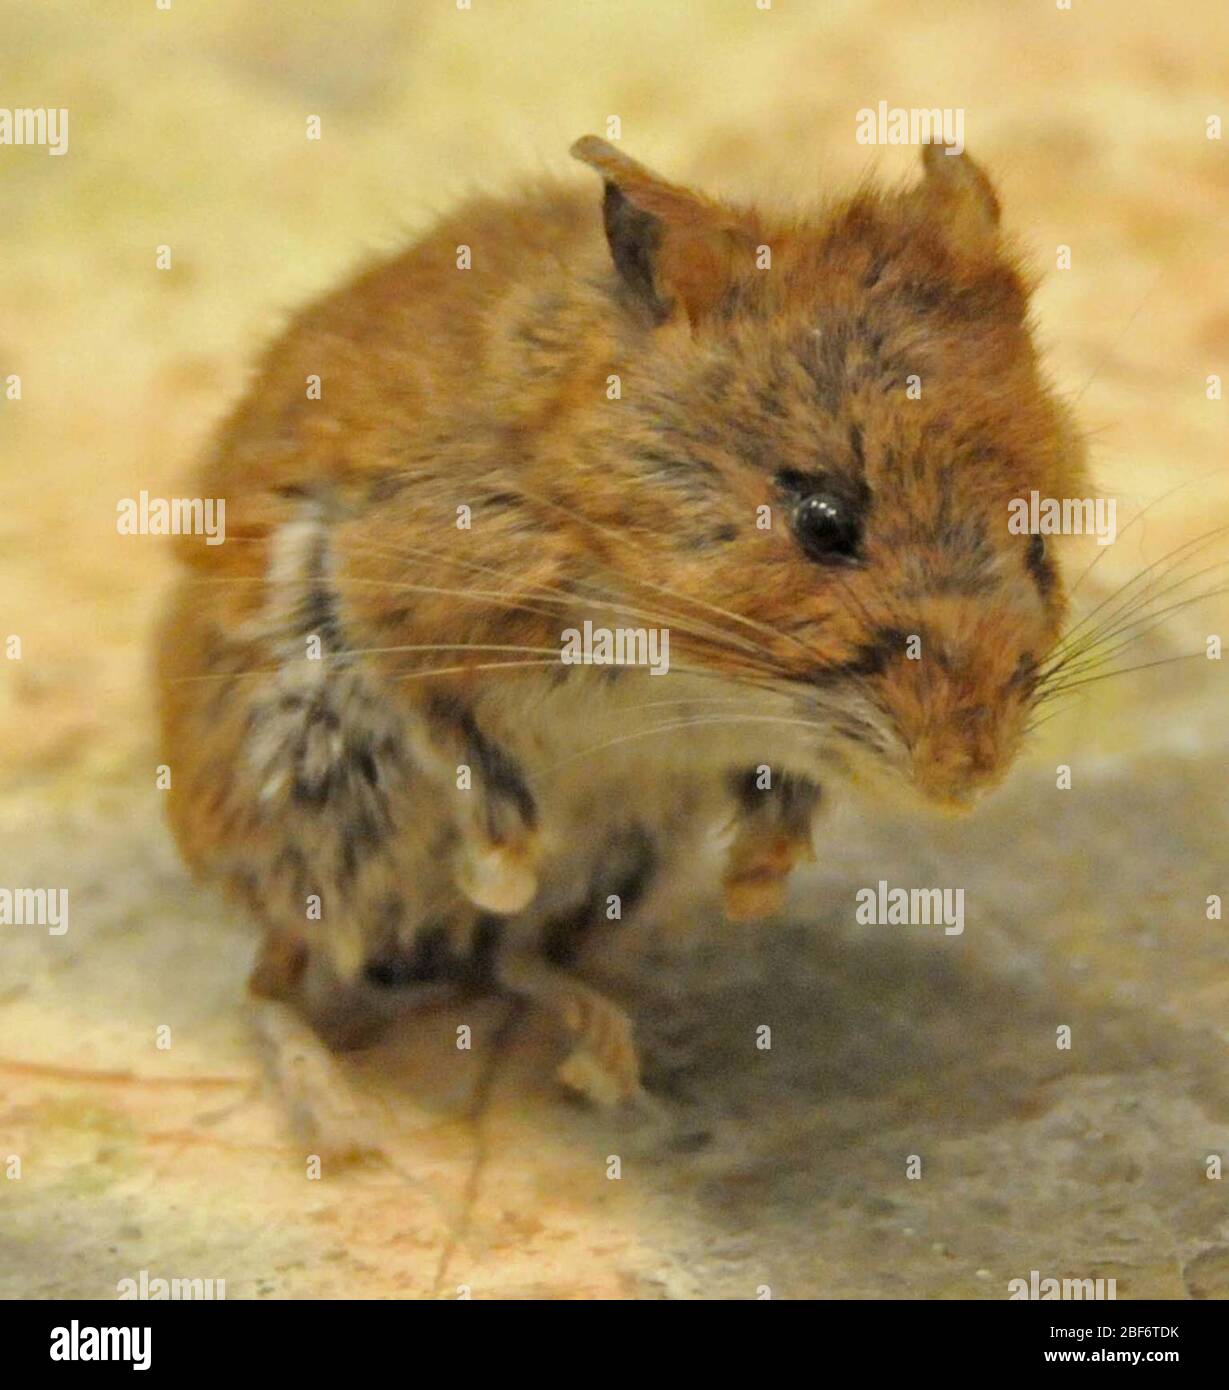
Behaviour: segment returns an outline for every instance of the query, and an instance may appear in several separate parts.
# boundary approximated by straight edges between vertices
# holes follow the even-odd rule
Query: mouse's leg
[[[374,1044],[395,1020],[431,1001],[453,994],[461,983],[480,977],[491,940],[474,910],[461,903],[442,913],[417,916],[399,894],[380,894],[373,900],[352,894],[349,911],[364,922],[365,961],[353,979],[342,973],[329,948],[328,937],[313,940],[297,927],[270,928],[249,981],[257,1028],[269,1054],[271,1074],[298,1133],[319,1153],[343,1160],[382,1149],[362,1104],[353,1090],[335,1053]]]
[[[556,1073],[563,1086],[600,1105],[611,1106],[637,1095],[640,1089],[640,1068],[631,1019],[617,1004],[562,970],[527,952],[513,949],[501,955],[494,964],[495,981],[510,992],[546,1006],[562,1023],[574,1042],[573,1049]]]
[[[595,870],[574,907],[542,922],[540,947],[501,946],[498,918],[485,918],[492,931],[487,936],[486,971],[492,982],[547,1007],[560,1020],[575,1044],[556,1074],[564,1086],[600,1105],[611,1105],[640,1093],[640,1069],[631,1020],[619,1006],[562,968],[572,962],[595,932],[629,918],[653,884],[660,852],[649,830],[633,822],[610,833],[595,857]]]
[[[558,1078],[567,1088],[605,1106],[638,1094],[640,1070],[632,1023],[621,1008],[565,971],[596,932],[630,918],[651,887],[661,857],[653,836],[643,825],[631,823],[611,832],[595,857],[595,870],[579,901],[571,910],[554,915],[541,924],[541,955],[494,954],[494,978],[506,987],[551,1008],[576,1042],[573,1050],[558,1070]]]
[[[303,937],[284,931],[269,932],[249,980],[256,1026],[267,1052],[271,1074],[298,1135],[323,1159],[343,1162],[380,1149],[360,1105],[319,1030],[308,1021],[310,1015],[357,1018],[357,1010],[345,1008],[340,995],[347,991],[335,979],[330,987],[318,966],[319,954],[313,955]],[[334,1034],[334,1045],[353,1045],[361,1038],[352,1028],[346,1035]]]
[[[453,870],[456,885],[469,901],[487,911],[509,915],[525,908],[537,892],[539,848],[537,829],[537,808],[525,775],[513,755],[480,728],[471,709],[462,698],[435,692],[420,705],[420,719],[410,731],[410,742],[419,761],[432,770],[445,788],[456,788],[451,797],[459,838]]]
[[[781,908],[789,875],[798,864],[815,860],[811,826],[821,798],[821,788],[807,779],[779,774],[770,786],[760,788],[758,774],[754,771],[738,775],[733,782],[737,803],[734,836],[728,851],[722,885],[725,914],[732,922],[768,917]]]
[[[607,836],[595,858],[595,869],[583,895],[571,910],[557,913],[544,921],[542,929],[542,954],[549,963],[561,967],[570,967],[585,947],[593,943],[599,934],[627,921],[636,911],[653,885],[661,855],[653,836],[645,827],[632,823],[618,829]]]

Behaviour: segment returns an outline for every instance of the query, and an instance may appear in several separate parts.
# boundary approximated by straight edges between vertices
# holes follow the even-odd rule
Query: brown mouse
[[[196,488],[226,501],[226,543],[178,542],[183,574],[158,643],[171,824],[188,864],[231,889],[266,934],[252,981],[288,1070],[344,1094],[315,1033],[337,1046],[367,1041],[404,1000],[471,978],[529,994],[553,1007],[574,1041],[561,1077],[599,1100],[634,1095],[639,1074],[629,1018],[565,968],[589,931],[630,917],[669,882],[693,876],[715,834],[725,833],[723,893],[730,916],[771,914],[791,868],[812,855],[812,826],[824,784],[851,774],[896,781],[932,803],[962,807],[1004,775],[1022,741],[1066,608],[1060,574],[1040,537],[1008,532],[1011,499],[1079,493],[1084,453],[1066,409],[1042,378],[1028,327],[1029,286],[1002,240],[996,193],[973,160],[927,145],[921,182],[900,192],[867,190],[789,220],[715,200],[660,178],[600,139],[586,136],[572,150],[605,184],[542,183],[465,204],[411,247],[306,309],[267,353],[254,384],[216,437]],[[316,1136],[345,1148],[347,1101],[317,1103]]]

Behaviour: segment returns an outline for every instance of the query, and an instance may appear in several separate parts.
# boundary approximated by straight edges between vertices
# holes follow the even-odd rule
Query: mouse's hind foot
[[[631,1019],[617,1004],[560,969],[536,958],[512,954],[500,960],[496,972],[499,983],[511,992],[546,1006],[561,1021],[575,1045],[555,1074],[565,1089],[607,1109],[637,1096],[641,1093],[639,1059]]]
[[[382,1152],[376,1129],[332,1053],[334,1048],[351,1047],[373,1039],[379,1032],[378,1019],[355,1015],[344,1029],[330,1028],[323,1035],[302,1013],[303,1000],[312,992],[319,993],[319,983],[309,981],[309,953],[306,944],[292,934],[272,933],[266,938],[249,982],[255,1025],[266,1054],[268,1071],[298,1140],[326,1165],[348,1164]]]
[[[255,1025],[265,1046],[270,1074],[298,1141],[305,1146],[307,1157],[317,1156],[326,1168],[350,1164],[383,1152],[375,1126],[325,1044],[292,1005],[275,999],[254,1000]]]

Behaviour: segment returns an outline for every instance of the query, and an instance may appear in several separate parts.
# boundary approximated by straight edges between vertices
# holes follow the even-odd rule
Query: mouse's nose
[[[957,814],[967,813],[981,794],[990,789],[999,779],[1000,771],[991,741],[979,736],[980,731],[963,728],[949,731],[927,732],[917,737],[911,744],[911,781],[925,798],[939,808]]]

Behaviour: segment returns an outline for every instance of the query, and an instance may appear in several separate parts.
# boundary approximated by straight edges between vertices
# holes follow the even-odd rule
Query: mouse
[[[585,951],[669,897],[714,893],[731,921],[772,920],[794,871],[815,860],[825,804],[851,781],[960,813],[1004,778],[1026,736],[1068,606],[1054,540],[1009,529],[1009,504],[1018,497],[1079,495],[1086,461],[1072,412],[1041,367],[1030,320],[1031,281],[1003,230],[996,189],[971,156],[934,143],[921,148],[921,175],[900,189],[868,184],[784,215],[672,183],[603,139],[586,135],[571,148],[585,172],[463,202],[405,250],[372,264],[292,318],[204,452],[195,492],[225,502],[225,543],[176,536],[177,579],[155,642],[169,823],[187,866],[225,891],[258,928],[249,992],[294,1111],[317,1143],[341,1153],[368,1143],[340,1054],[376,1041],[406,1009],[460,988],[504,992],[547,1009],[559,1025],[561,1084],[596,1103],[618,1105],[643,1093],[630,1013],[582,979]]]

